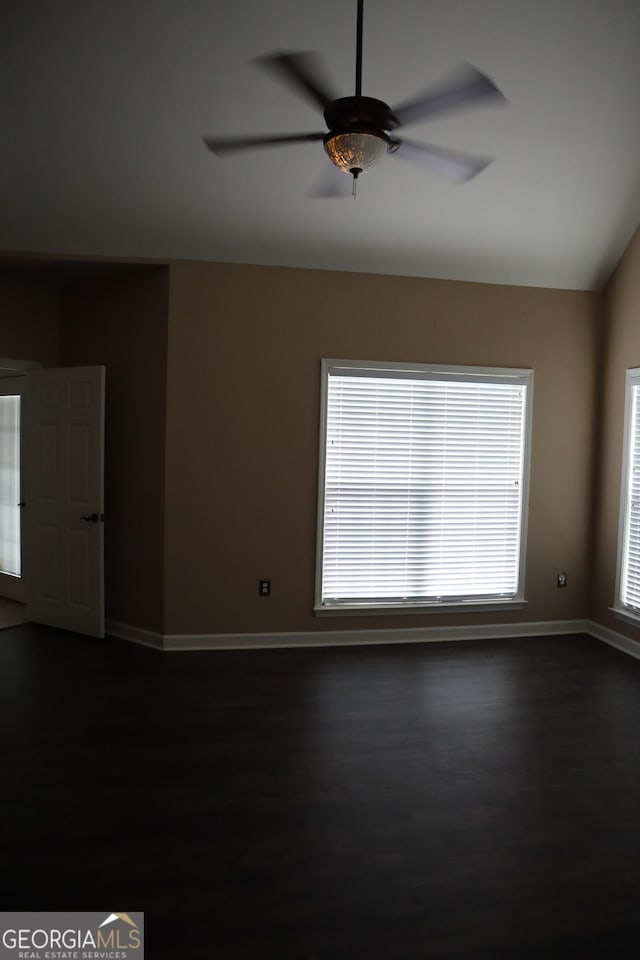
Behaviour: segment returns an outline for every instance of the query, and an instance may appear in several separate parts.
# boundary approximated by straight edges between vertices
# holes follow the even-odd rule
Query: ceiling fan
[[[354,197],[357,178],[388,152],[419,164],[458,183],[468,181],[488,166],[494,158],[472,156],[456,151],[397,137],[395,131],[399,128],[456,109],[483,102],[506,103],[505,97],[489,78],[470,64],[464,67],[446,84],[392,108],[383,101],[362,95],[362,66],[363,0],[357,0],[356,61],[355,96],[334,98],[319,71],[314,55],[307,53],[285,52],[261,57],[255,63],[270,70],[322,109],[328,130],[319,132],[224,138],[204,137],[205,144],[214,153],[221,156],[242,150],[322,140],[326,152],[337,169],[352,176]],[[344,191],[335,179],[323,195],[340,195]]]

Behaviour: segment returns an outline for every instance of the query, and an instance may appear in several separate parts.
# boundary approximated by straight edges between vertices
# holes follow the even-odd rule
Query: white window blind
[[[617,603],[628,610],[640,613],[640,370],[629,370],[627,376],[623,473],[621,504],[621,523],[619,539],[618,578]]]
[[[338,361],[325,361],[325,417],[321,475],[319,596],[315,604],[320,607],[443,604],[468,601],[509,600],[520,597],[523,544],[523,498],[525,482],[525,445],[530,371],[491,372],[452,368],[346,366]]]

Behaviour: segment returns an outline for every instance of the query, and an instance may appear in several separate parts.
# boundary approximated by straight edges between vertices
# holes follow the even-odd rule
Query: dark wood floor
[[[149,960],[277,960],[414,960],[596,957],[602,960],[636,957],[640,942],[640,663],[589,638],[553,638],[349,649],[163,654],[115,640],[98,641],[30,625],[0,632],[1,857],[0,910],[145,910]]]

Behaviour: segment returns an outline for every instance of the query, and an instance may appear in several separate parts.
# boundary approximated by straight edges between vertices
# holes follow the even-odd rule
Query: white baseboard
[[[605,643],[633,657],[640,659],[640,643],[618,632],[605,627],[590,620],[586,632]]]
[[[106,623],[106,635],[144,645],[159,650],[164,650],[164,639],[162,634],[157,633],[115,621],[108,620]]]
[[[144,645],[162,651],[224,650],[347,646],[438,642],[578,634],[587,634],[631,656],[640,659],[640,643],[622,634],[590,620],[567,620],[449,627],[432,627],[371,630],[313,631],[294,633],[226,634],[165,635],[114,621],[107,621],[107,635]]]
[[[292,648],[418,643],[535,636],[577,634],[590,632],[588,620],[569,620],[447,627],[431,627],[367,630],[321,631],[237,634],[163,635],[112,621],[107,624],[107,633],[112,636],[128,640],[165,651],[222,650],[279,648]]]

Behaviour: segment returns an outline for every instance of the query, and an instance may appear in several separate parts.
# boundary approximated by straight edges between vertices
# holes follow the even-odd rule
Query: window
[[[627,370],[625,411],[620,520],[619,527],[615,609],[619,612],[640,619],[640,368]]]
[[[20,496],[20,395],[0,395],[0,573],[21,577]]]
[[[325,360],[322,367],[322,420],[321,424],[316,612],[325,613],[461,608],[523,605],[524,558],[533,371]]]

